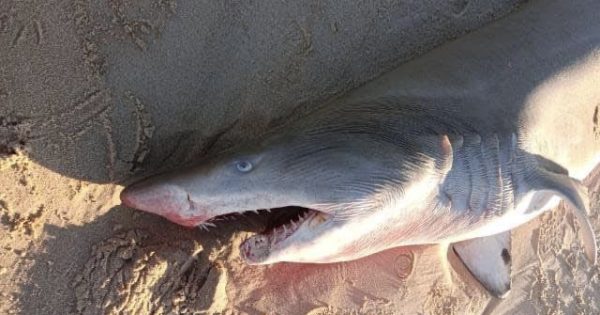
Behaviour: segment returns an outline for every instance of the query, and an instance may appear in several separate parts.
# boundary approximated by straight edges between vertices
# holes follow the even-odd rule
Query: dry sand
[[[488,312],[500,314],[592,314],[600,312],[600,272],[586,263],[577,240],[572,217],[562,207],[513,232],[514,289],[507,301],[494,301],[463,271],[449,271],[436,247],[398,248],[354,262],[328,265],[281,264],[251,268],[240,261],[237,248],[242,239],[264,226],[256,215],[225,222],[208,232],[181,228],[162,219],[119,206],[118,194],[123,183],[173,167],[260,134],[270,127],[292,118],[446,41],[509,13],[518,6],[519,0],[363,2],[349,7],[337,2],[304,1],[206,2],[176,0],[36,1],[1,0],[0,9],[0,236],[0,314],[215,314],[347,314],[459,314]],[[591,179],[587,182],[594,187],[593,226],[599,227],[599,181]]]

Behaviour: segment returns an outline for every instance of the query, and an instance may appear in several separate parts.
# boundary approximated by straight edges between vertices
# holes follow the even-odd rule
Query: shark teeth
[[[267,232],[256,234],[243,241],[240,247],[240,255],[248,264],[258,264],[265,261],[273,251],[278,249],[279,246],[286,246],[283,242],[303,227],[312,228],[325,222],[333,216],[316,210],[310,209],[302,213],[296,218],[283,225],[278,226]]]
[[[221,215],[212,218],[205,222],[200,223],[197,227],[202,230],[207,231],[211,228],[216,228],[216,226],[213,222],[220,222],[224,221],[235,220],[247,214],[258,214],[266,212],[271,214],[272,209],[268,208],[264,209],[259,209],[249,210],[242,212],[234,212]]]
[[[247,210],[242,212],[234,213],[230,213],[233,214],[245,215],[250,214],[260,214],[261,212],[265,213],[263,212],[271,213],[272,210],[269,208],[265,208],[267,209],[259,209]]]
[[[207,231],[209,230],[209,227],[214,228],[216,228],[216,224],[210,221],[219,221],[219,219],[215,219],[213,220],[212,220],[200,223],[197,227],[202,230]]]
[[[292,220],[286,224],[275,228],[269,233],[266,233],[270,241],[270,245],[272,246],[286,239],[296,232],[302,225],[306,221],[312,218],[320,213],[320,212],[314,210],[310,210],[303,213],[297,218]]]
[[[255,243],[259,239],[264,239],[268,240],[268,247],[271,248],[273,247],[290,236],[299,229],[303,222],[312,214],[316,212],[311,210],[304,213],[297,218],[293,220],[286,224],[276,227],[267,233],[255,235],[244,241],[244,244],[248,244],[245,246],[250,246],[250,244]]]

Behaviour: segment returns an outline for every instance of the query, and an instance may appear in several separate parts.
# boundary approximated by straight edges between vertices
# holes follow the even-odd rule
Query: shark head
[[[434,198],[440,178],[439,164],[444,141],[438,137],[415,137],[409,133],[394,134],[380,126],[382,118],[374,119],[372,125],[360,115],[361,120],[319,119],[290,126],[285,131],[269,135],[257,143],[238,146],[204,161],[198,165],[148,179],[127,187],[121,194],[122,202],[128,206],[160,215],[178,224],[190,227],[209,224],[220,216],[252,210],[269,209],[286,212],[285,207],[301,207],[306,209],[298,218],[264,233],[253,236],[242,244],[240,253],[249,264],[263,264],[283,261],[302,262],[328,262],[348,260],[368,255],[385,248],[380,241],[387,235],[393,234],[407,212],[423,205],[429,197]]]

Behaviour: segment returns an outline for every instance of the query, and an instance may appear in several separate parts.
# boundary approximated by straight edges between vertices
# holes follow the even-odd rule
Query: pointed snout
[[[127,187],[121,192],[120,197],[123,204],[129,207],[154,213],[161,215],[183,209],[187,209],[188,203],[187,198],[187,194],[184,190],[180,189],[176,186],[170,185],[162,185],[158,184],[150,185],[142,185],[138,184]]]
[[[192,227],[197,225],[209,218],[195,213],[194,205],[190,202],[187,192],[181,188],[175,185],[156,183],[148,184],[144,183],[140,183],[129,186],[121,192],[120,197],[123,204],[128,207],[160,215],[175,223],[185,226]]]

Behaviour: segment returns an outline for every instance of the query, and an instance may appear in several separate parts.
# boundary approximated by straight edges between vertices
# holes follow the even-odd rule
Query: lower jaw
[[[249,265],[267,264],[274,260],[271,254],[274,247],[282,243],[294,234],[304,224],[315,216],[319,212],[308,209],[304,209],[295,212],[296,216],[292,216],[294,219],[284,221],[285,223],[281,224],[281,219],[277,227],[272,228],[269,232],[256,234],[245,241],[240,245],[240,254],[242,259]]]
[[[281,242],[288,238],[296,229],[287,235],[283,235],[276,231],[284,225],[288,225],[293,220],[297,220],[298,217],[304,217],[303,221],[310,218],[319,212],[314,210],[300,207],[286,207],[284,208],[272,209],[271,213],[262,212],[262,214],[257,214],[250,212],[250,216],[258,216],[264,219],[264,223],[267,231],[271,230],[271,232],[257,234],[250,238],[240,245],[240,253],[241,257],[246,263],[252,265],[267,264],[273,259],[268,259],[270,255],[272,246]],[[175,213],[168,213],[161,215],[170,221],[186,228],[194,228],[201,227],[206,223],[214,227],[213,220],[202,216],[185,218]],[[272,237],[279,238],[274,243]]]
[[[240,256],[245,263],[249,265],[256,265],[265,264],[270,252],[270,249],[266,249],[263,251],[258,251],[257,247],[261,245],[255,242],[263,236],[261,235],[257,235],[245,241],[241,244],[239,249],[240,251]],[[270,241],[266,240],[264,241],[268,243]]]

